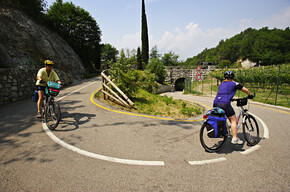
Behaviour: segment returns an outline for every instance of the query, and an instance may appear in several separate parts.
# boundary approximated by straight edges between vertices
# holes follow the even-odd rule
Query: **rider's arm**
[[[250,96],[251,94],[249,90],[246,88],[244,87],[240,90],[242,91]]]
[[[61,87],[63,87],[63,85],[60,80],[55,81],[59,84],[60,84]]]
[[[37,76],[37,80],[40,82],[38,83],[45,84],[47,83],[40,77],[42,76]]]

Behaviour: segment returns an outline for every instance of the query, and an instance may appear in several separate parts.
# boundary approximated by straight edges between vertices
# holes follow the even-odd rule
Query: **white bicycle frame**
[[[237,118],[237,129],[238,131],[242,123],[243,125],[245,122],[246,115],[244,115],[246,112],[246,111],[243,106],[239,106],[240,111],[239,112],[238,116],[236,116]],[[226,122],[227,129],[229,134],[228,135],[232,136],[231,129],[231,122],[229,122],[228,118],[227,120],[227,124]],[[240,118],[243,116],[243,118],[241,122],[240,123]]]

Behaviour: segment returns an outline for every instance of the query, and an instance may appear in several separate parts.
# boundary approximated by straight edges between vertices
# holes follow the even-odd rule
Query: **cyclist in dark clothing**
[[[231,142],[234,144],[243,144],[243,141],[238,138],[237,135],[237,121],[233,107],[231,105],[231,100],[234,96],[236,92],[237,88],[238,89],[244,92],[250,96],[248,98],[252,99],[253,97],[248,89],[246,88],[242,85],[238,83],[233,81],[234,77],[234,73],[231,71],[227,71],[224,75],[225,80],[220,84],[218,92],[213,105],[214,107],[218,107],[222,108],[225,112],[227,117],[231,123],[231,128],[233,137]]]

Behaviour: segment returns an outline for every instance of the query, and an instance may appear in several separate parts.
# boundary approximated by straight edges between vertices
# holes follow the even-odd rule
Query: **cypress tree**
[[[146,65],[148,64],[149,56],[149,44],[148,33],[147,20],[145,10],[145,4],[144,0],[142,0],[142,29],[141,34],[142,48],[141,53],[142,51],[142,62]]]
[[[139,70],[143,70],[143,67],[142,60],[140,47],[138,47],[137,52],[137,69]]]

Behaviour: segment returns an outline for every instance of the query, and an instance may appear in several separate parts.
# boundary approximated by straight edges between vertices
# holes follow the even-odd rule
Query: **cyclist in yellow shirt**
[[[49,81],[56,82],[60,84],[61,84],[61,82],[58,76],[54,70],[53,69],[54,62],[50,60],[46,60],[45,62],[44,60],[45,67],[40,69],[37,74],[37,80],[36,84],[38,92],[39,98],[37,104],[38,111],[37,114],[37,118],[41,118],[42,117],[41,112],[41,106],[43,101],[45,92],[46,84]]]

